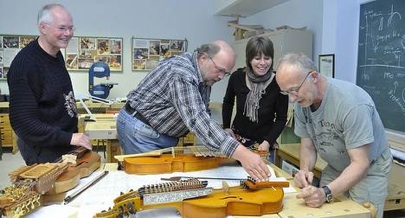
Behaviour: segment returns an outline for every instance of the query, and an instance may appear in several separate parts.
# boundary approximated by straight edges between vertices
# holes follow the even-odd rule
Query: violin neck
[[[85,148],[80,146],[76,148],[70,152],[68,154],[76,156],[76,159],[80,159],[88,150]],[[62,157],[60,157],[53,162],[57,163],[61,163],[63,162]]]

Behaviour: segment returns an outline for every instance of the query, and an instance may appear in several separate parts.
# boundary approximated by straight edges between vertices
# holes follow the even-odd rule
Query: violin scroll
[[[280,187],[289,187],[289,182],[287,181],[270,181],[258,182],[252,177],[250,176],[249,175],[247,180],[241,181],[240,186],[248,190],[256,190],[265,188]]]

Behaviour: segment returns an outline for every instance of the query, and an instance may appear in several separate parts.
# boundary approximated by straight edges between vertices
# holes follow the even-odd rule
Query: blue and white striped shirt
[[[180,137],[185,135],[190,131],[194,133],[209,149],[216,151],[221,151],[225,156],[231,157],[239,143],[234,139],[226,134],[224,130],[210,117],[210,113],[208,106],[210,98],[211,88],[204,83],[197,61],[197,52],[192,53],[186,52],[181,55],[164,60],[142,80],[138,86],[129,93],[127,97],[130,106],[143,115],[148,121],[150,125],[160,133],[175,137]]]

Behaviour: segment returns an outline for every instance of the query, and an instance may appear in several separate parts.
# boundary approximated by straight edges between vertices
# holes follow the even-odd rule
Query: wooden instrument
[[[186,172],[210,169],[219,167],[219,165],[225,162],[234,162],[234,159],[225,157],[225,156],[218,152],[213,152],[209,150],[204,146],[190,146],[186,147],[178,147],[159,150],[140,154],[126,155],[115,156],[115,158],[122,162],[122,165],[125,172],[129,174],[156,174],[176,172]],[[261,155],[267,155],[260,151],[254,151]],[[162,154],[167,151],[171,151],[171,154]]]
[[[3,191],[4,192],[2,196],[0,196],[0,217],[3,215],[7,217],[22,217],[29,213],[35,209],[41,206],[42,204],[40,200],[41,199],[41,195],[35,191],[33,189],[31,185],[25,184],[27,185],[10,186],[5,188]]]
[[[179,154],[174,157],[170,154],[163,154],[157,157],[146,157],[126,158],[123,165],[124,167],[124,171],[129,174],[157,174],[175,172],[186,172],[202,170],[215,168],[219,166],[221,162],[228,159],[217,157],[197,157],[192,154]]]
[[[67,168],[65,172],[61,174],[55,182],[53,188],[47,192],[47,195],[52,195],[62,193],[67,191],[73,188],[79,184],[81,178],[88,177],[93,172],[100,167],[101,162],[101,158],[99,154],[95,152],[88,150],[82,146],[77,148],[69,154],[77,156],[76,163],[69,163]],[[59,158],[58,162],[62,162],[63,160]]]
[[[13,217],[18,217],[23,216],[42,205],[46,201],[44,197],[45,195],[49,196],[67,191],[76,186],[79,182],[80,178],[88,176],[100,166],[100,155],[81,147],[70,153],[77,156],[76,163],[65,163],[60,160],[56,163],[35,164],[30,166],[23,166],[9,173],[10,180],[13,185],[4,189],[4,194],[0,196],[0,217],[3,215]]]
[[[226,191],[218,189],[207,195],[185,200],[161,203],[145,204],[143,195],[139,191],[131,191],[125,194],[123,194],[114,200],[114,206],[111,210],[99,212],[93,217],[100,218],[107,218],[127,216],[132,215],[139,211],[155,208],[174,207],[180,212],[182,217],[206,217],[209,213],[209,217],[220,217],[222,218],[228,215],[257,215],[272,214],[280,212],[282,210],[283,206],[282,202],[284,194],[283,189],[280,187],[273,186],[266,188],[250,189],[246,189],[241,186],[237,187],[229,187]],[[262,184],[259,186],[268,186],[263,184]],[[165,199],[170,198],[165,195]],[[185,190],[183,191],[187,192],[190,190]]]
[[[0,198],[0,217],[3,215],[11,217],[18,217],[23,216],[42,205],[41,195],[51,189],[55,181],[62,172],[67,168],[67,164],[45,163],[47,164],[37,164],[29,166],[23,166],[9,173],[10,180],[13,185],[5,188],[3,194]]]
[[[59,164],[45,163],[47,164],[36,164],[29,166],[23,166],[9,173],[10,182],[14,184],[25,183],[30,183],[34,185],[34,191],[40,194],[43,194],[48,191],[53,187],[55,180],[67,169],[68,165],[63,163]]]
[[[241,186],[246,189],[249,190],[256,190],[265,188],[276,187],[289,187],[289,182],[287,181],[274,181],[258,182],[254,180],[251,176],[248,176],[248,179],[243,181],[241,181]]]

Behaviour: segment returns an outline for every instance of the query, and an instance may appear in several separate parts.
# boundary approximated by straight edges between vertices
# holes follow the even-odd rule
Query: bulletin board
[[[182,53],[187,51],[187,45],[188,47],[187,39],[162,39],[144,38],[140,38],[132,37],[132,71],[148,71],[156,67],[159,61]]]
[[[88,71],[94,62],[101,61],[105,61],[110,68],[110,71],[122,71],[123,64],[122,59],[123,50],[122,46],[123,38],[101,37],[89,37],[72,37],[71,41],[70,41],[68,46],[65,50],[65,56],[66,66],[69,71]]]
[[[71,39],[67,48],[65,49],[60,49],[63,55],[66,63],[67,70],[72,71],[88,71],[92,64],[100,60],[105,61],[109,66],[111,71],[122,71],[122,38],[100,37],[84,37],[76,36]],[[4,35],[0,34],[0,79],[6,79],[12,61],[19,51],[39,36],[33,35]]]
[[[12,61],[19,51],[23,48],[33,40],[39,36],[31,35],[4,35],[0,34],[0,79],[3,80],[7,78],[7,74],[10,67]]]

